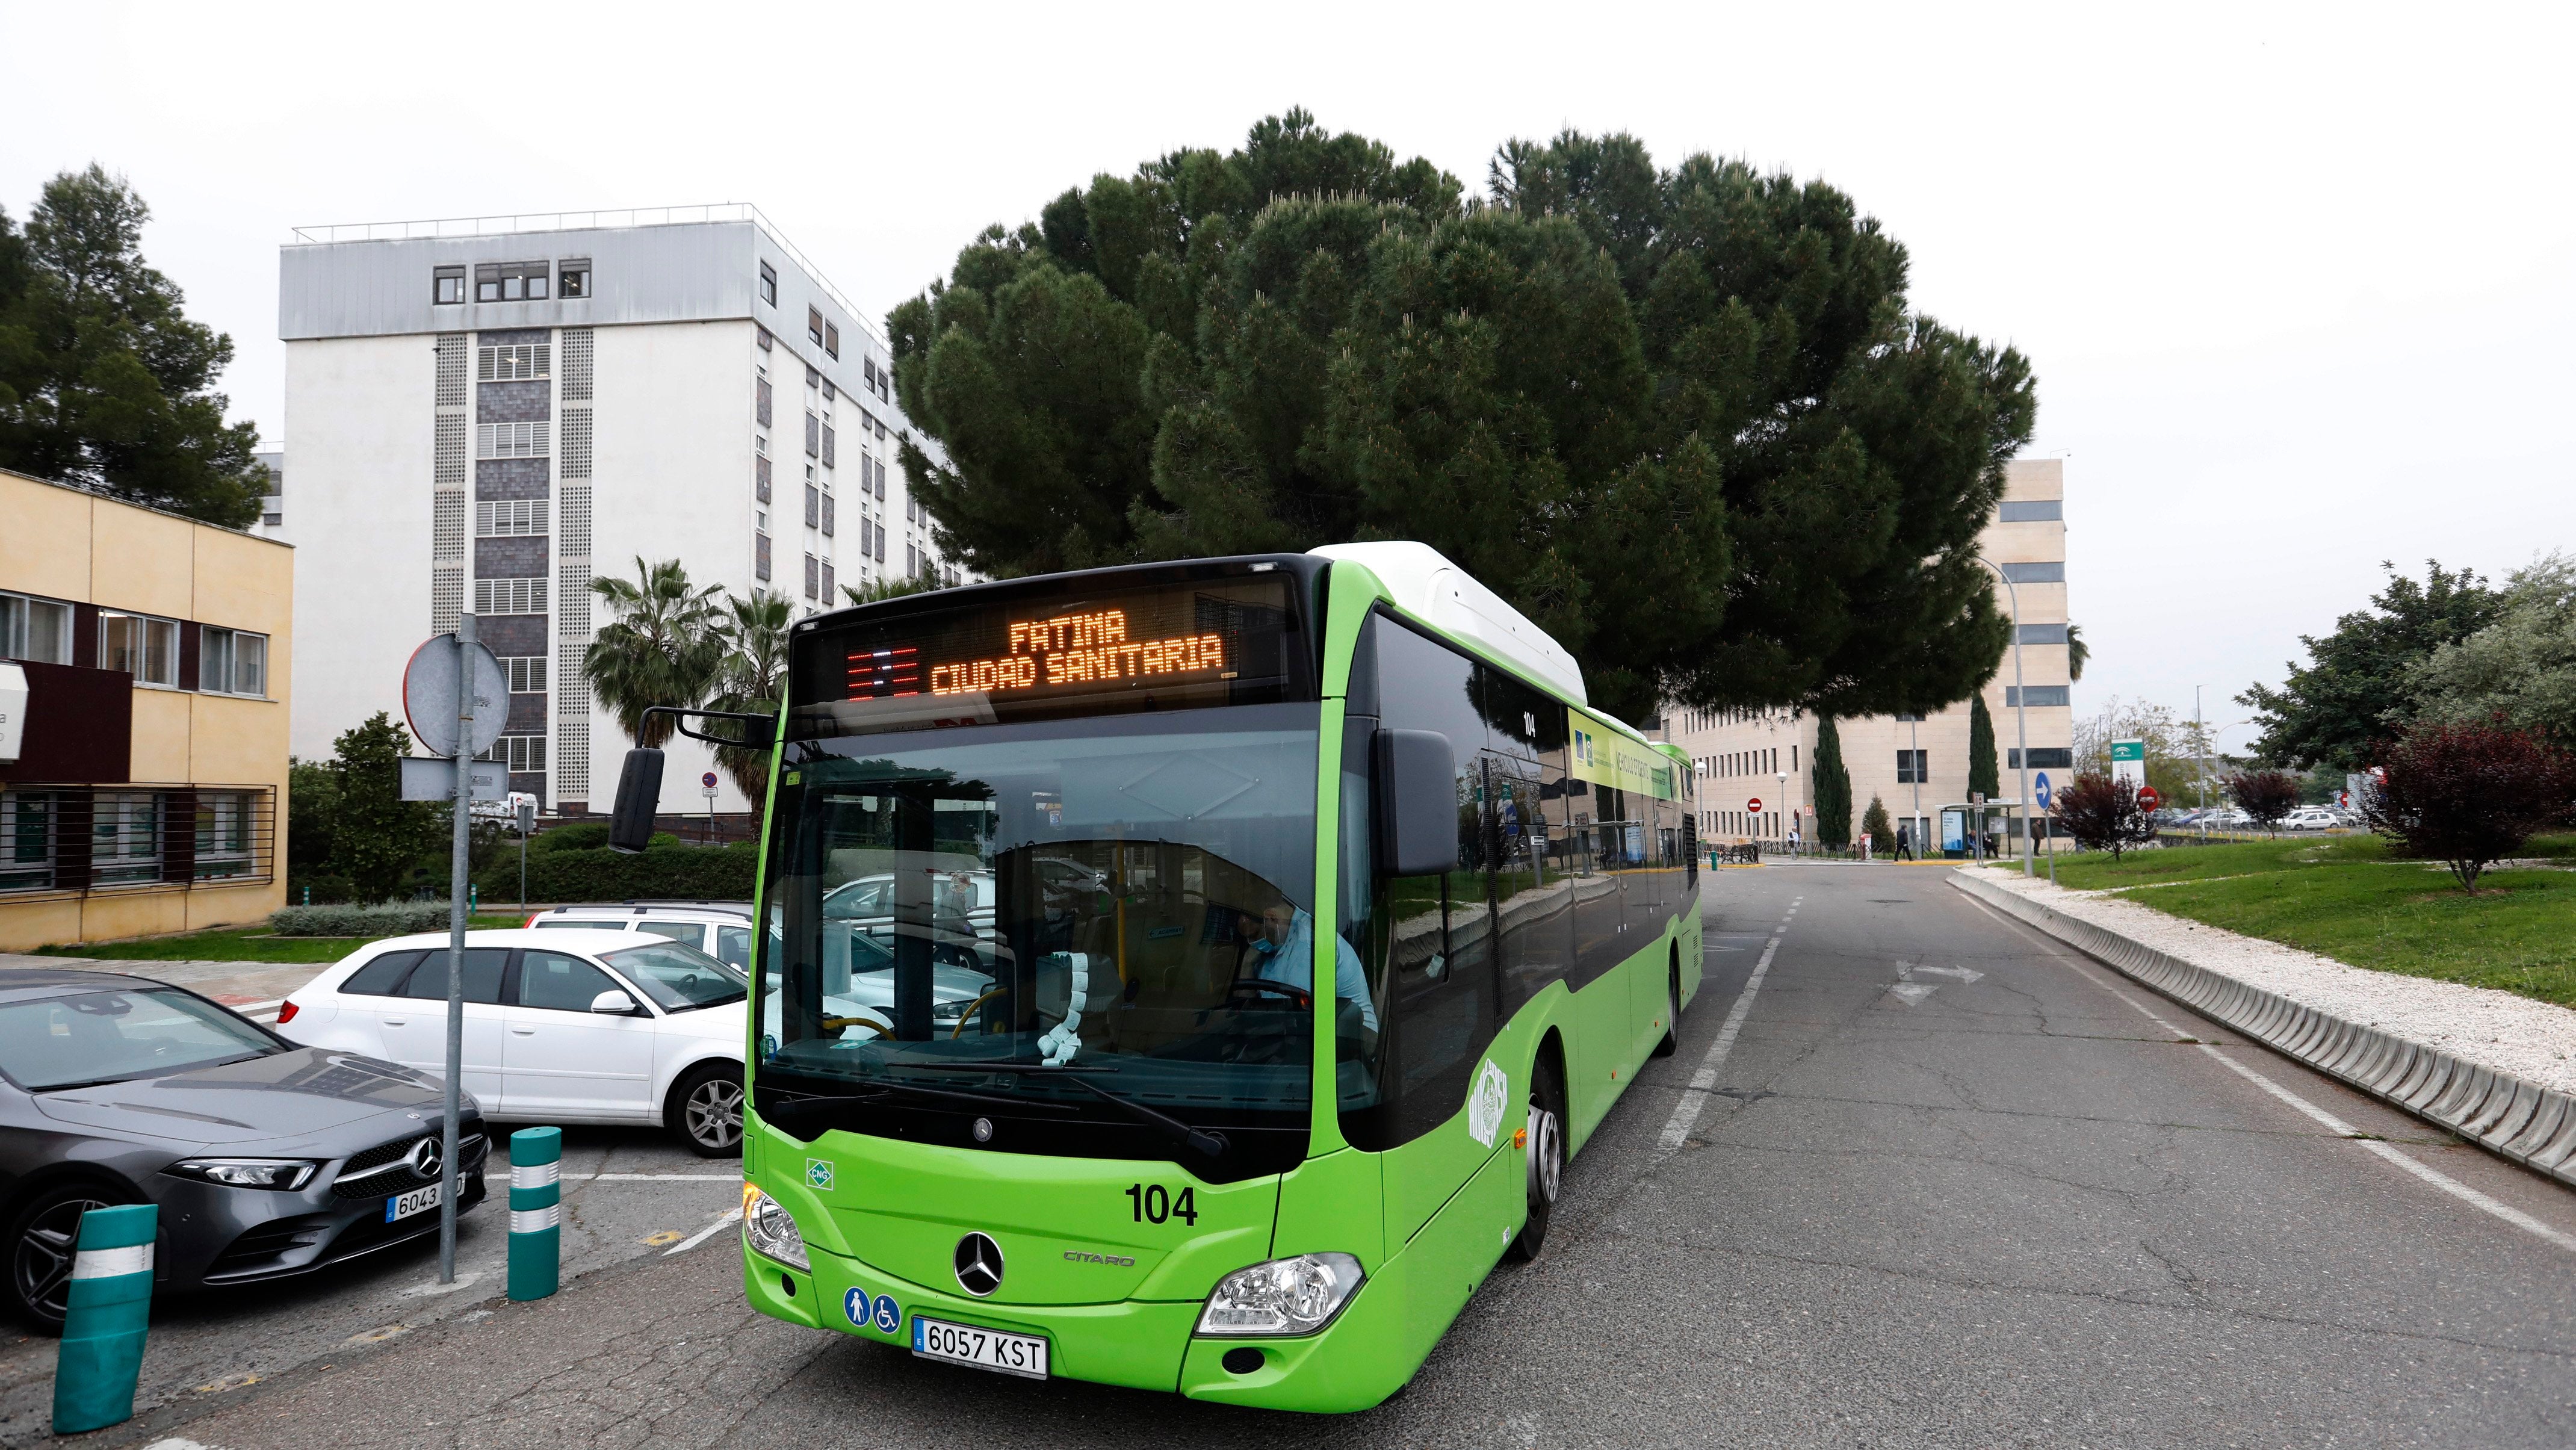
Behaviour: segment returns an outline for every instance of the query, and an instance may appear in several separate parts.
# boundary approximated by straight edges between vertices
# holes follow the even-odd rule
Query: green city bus
[[[1649,1055],[1666,1052],[1703,970],[1692,774],[1686,758],[1584,704],[1580,671],[1555,641],[1425,545],[1392,543],[1052,575],[954,588],[818,615],[794,627],[765,824],[743,1138],[745,1290],[763,1313],[990,1370],[1095,1381],[1296,1411],[1364,1410],[1403,1387],[1496,1262],[1541,1251],[1565,1161],[1593,1133]]]

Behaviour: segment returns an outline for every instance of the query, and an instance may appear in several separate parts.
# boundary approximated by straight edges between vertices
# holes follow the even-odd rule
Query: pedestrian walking
[[[1910,823],[1899,823],[1895,845],[1895,860],[1902,862],[1914,859],[1910,829]]]

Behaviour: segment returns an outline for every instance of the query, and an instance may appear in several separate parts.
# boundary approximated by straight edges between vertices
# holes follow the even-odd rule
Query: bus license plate
[[[431,1185],[394,1196],[387,1200],[385,1211],[385,1222],[390,1223],[438,1207],[441,1202],[442,1184]]]
[[[1045,1339],[914,1317],[912,1347],[914,1355],[1042,1380],[1048,1376],[1048,1343]]]

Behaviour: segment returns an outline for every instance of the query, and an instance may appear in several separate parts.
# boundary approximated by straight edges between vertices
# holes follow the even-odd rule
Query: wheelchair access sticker
[[[897,1335],[901,1327],[901,1310],[891,1295],[878,1295],[872,1300],[863,1288],[852,1288],[844,1294],[844,1314],[855,1327],[864,1328],[872,1327],[889,1336]]]

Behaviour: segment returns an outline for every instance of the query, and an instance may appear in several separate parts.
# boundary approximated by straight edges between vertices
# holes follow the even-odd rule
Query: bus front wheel
[[[1508,1247],[1508,1256],[1519,1263],[1535,1260],[1544,1248],[1554,1205],[1560,1193],[1565,1160],[1564,1093],[1553,1064],[1543,1059],[1533,1067],[1528,1110],[1526,1168],[1527,1215],[1523,1228]]]

